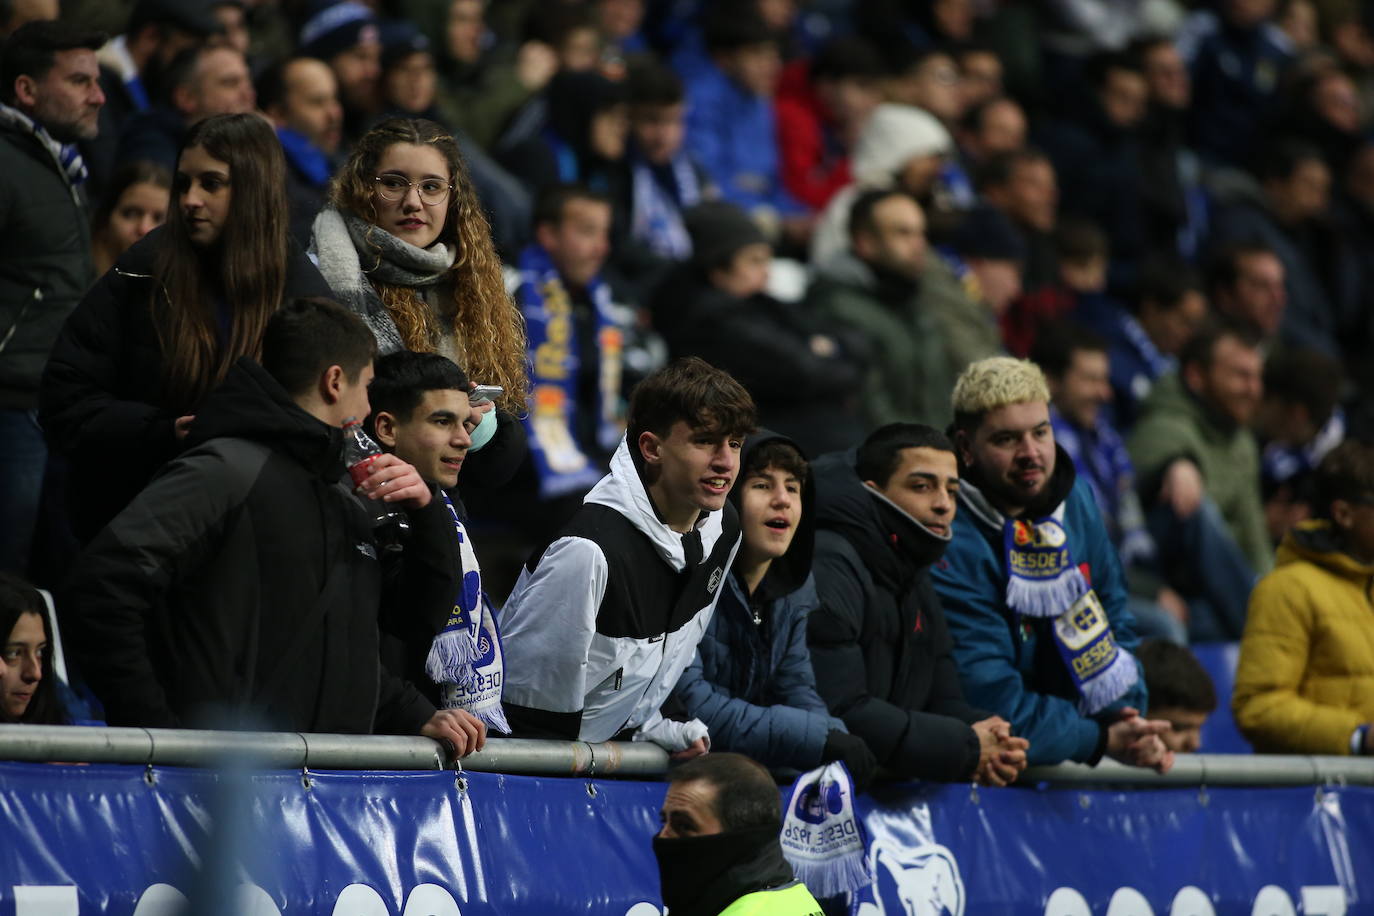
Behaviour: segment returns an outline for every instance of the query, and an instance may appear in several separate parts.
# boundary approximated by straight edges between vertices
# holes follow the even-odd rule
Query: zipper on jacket
[[[4,351],[33,306],[35,302],[41,303],[44,298],[41,288],[35,288],[32,297],[24,304],[15,320],[0,341],[0,354]]]

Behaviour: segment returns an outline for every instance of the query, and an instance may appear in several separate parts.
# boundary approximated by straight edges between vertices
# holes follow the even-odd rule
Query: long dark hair
[[[505,291],[500,261],[494,250],[489,226],[454,138],[440,125],[424,119],[391,118],[375,126],[362,137],[331,183],[331,201],[337,208],[377,224],[373,190],[378,162],[388,148],[399,143],[433,147],[446,159],[454,188],[449,197],[445,223],[439,239],[457,246],[457,256],[452,268],[453,347],[458,361],[475,381],[505,387],[500,404],[517,412],[524,412],[527,383],[526,342],[523,318]],[[434,353],[440,349],[442,334],[429,307],[412,288],[389,286],[372,281],[409,350]],[[380,257],[379,252],[359,252],[364,265],[371,263],[369,255]]]
[[[241,355],[258,357],[266,322],[280,306],[286,279],[288,247],[284,156],[269,123],[258,114],[234,114],[209,117],[190,128],[179,153],[197,147],[228,165],[231,196],[228,217],[213,252],[204,252],[191,243],[179,202],[185,190],[174,185],[166,228],[156,261],[152,309],[165,366],[164,382],[166,402],[177,411],[190,411]],[[221,299],[229,305],[230,316],[227,345],[220,346],[216,310]]]
[[[34,724],[67,724],[67,718],[59,699],[51,659],[54,642],[52,628],[44,599],[36,589],[21,578],[8,573],[0,572],[0,646],[7,642],[21,616],[30,613],[38,615],[42,621],[47,648],[42,654],[42,676],[24,714],[17,719],[11,718],[0,705],[0,722]]]

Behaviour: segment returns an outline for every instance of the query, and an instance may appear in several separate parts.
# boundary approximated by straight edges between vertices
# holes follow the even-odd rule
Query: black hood
[[[894,586],[903,586],[922,570],[940,559],[950,541],[935,534],[860,479],[856,470],[857,449],[822,456],[811,465],[817,488],[816,524],[820,529],[834,531],[852,544],[874,577]]]
[[[786,553],[772,562],[766,575],[756,592],[756,598],[770,600],[787,595],[801,587],[811,573],[816,523],[815,470],[813,465],[801,491],[801,515],[797,530]],[[741,476],[739,482],[730,492],[728,497],[742,516],[742,488],[744,484],[743,468],[747,467],[750,454],[758,447],[768,442],[779,441],[792,446],[805,458],[804,452],[791,438],[761,428],[745,440],[740,457]]]
[[[330,483],[343,476],[343,434],[341,429],[329,426],[299,407],[275,379],[253,359],[243,356],[230,369],[223,383],[208,395],[191,426],[186,442],[188,448],[213,438],[232,437],[257,441],[292,457]]]

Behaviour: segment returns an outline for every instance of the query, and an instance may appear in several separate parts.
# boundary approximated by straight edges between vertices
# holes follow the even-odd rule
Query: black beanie
[[[988,206],[980,206],[968,212],[954,235],[952,245],[959,257],[993,260],[1024,261],[1027,255],[1026,244],[1020,233],[1008,217],[998,209]]]
[[[736,205],[723,201],[706,201],[686,211],[684,221],[693,245],[693,261],[706,271],[726,266],[740,249],[753,244],[767,243],[768,239],[760,228],[748,214]]]

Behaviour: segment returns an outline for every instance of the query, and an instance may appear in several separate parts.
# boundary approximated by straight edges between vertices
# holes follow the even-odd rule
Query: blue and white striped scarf
[[[60,172],[73,187],[83,184],[88,176],[88,170],[75,144],[61,144],[51,136],[41,124],[17,109],[7,105],[0,104],[0,122],[17,128],[32,135],[51,155]]]

